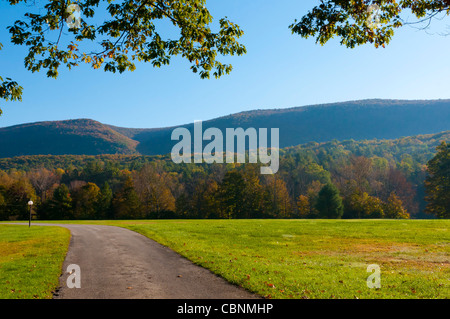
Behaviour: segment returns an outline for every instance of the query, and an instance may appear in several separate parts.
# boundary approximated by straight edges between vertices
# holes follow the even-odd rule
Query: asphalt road
[[[52,226],[62,226],[68,228],[71,232],[72,236],[68,252],[65,259],[60,280],[60,288],[55,294],[54,299],[254,299],[259,297],[231,284],[204,268],[197,266],[173,251],[138,233],[119,227],[91,225],[62,225],[48,224]],[[66,281],[70,275],[72,283],[74,274],[79,276],[80,288],[69,288]],[[81,271],[70,274],[65,271],[70,264],[77,264]]]

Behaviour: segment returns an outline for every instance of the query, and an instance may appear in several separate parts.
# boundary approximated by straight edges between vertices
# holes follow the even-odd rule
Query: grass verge
[[[68,247],[70,239],[70,233],[68,229],[57,227],[37,226],[33,225],[31,228],[21,225],[0,225],[0,299],[49,299],[53,297],[52,293],[59,285],[59,278],[62,266]]]

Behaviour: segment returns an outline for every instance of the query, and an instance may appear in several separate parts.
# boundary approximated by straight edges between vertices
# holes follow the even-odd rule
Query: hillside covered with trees
[[[269,128],[279,128],[280,135],[279,144],[281,148],[290,147],[311,142],[326,142],[335,139],[341,141],[350,140],[393,139],[424,134],[431,134],[450,130],[450,100],[363,100],[357,101],[279,109],[257,110],[238,113],[202,122],[203,130],[213,127],[225,132],[227,128]],[[0,128],[0,158],[27,155],[92,155],[113,154],[162,155],[169,154],[176,142],[170,138],[175,127],[141,129],[117,127],[86,119],[64,121],[40,122]],[[179,126],[187,128],[193,136],[193,123]]]
[[[137,153],[135,149],[138,142],[130,139],[124,136],[99,122],[87,119],[81,119],[77,120],[40,122],[13,126],[5,128],[0,128],[0,157],[8,157],[24,155],[63,155],[67,154],[84,155],[111,154],[130,154]]]
[[[433,215],[425,213],[427,207],[425,181],[428,177],[430,183],[448,171],[434,173],[437,177],[431,180],[427,165],[436,156],[438,147],[445,149],[441,142],[450,140],[450,131],[437,134],[426,135],[390,140],[383,140],[314,142],[280,150],[280,171],[274,175],[260,175],[259,164],[176,164],[167,156],[112,155],[26,156],[0,159],[0,219],[28,219],[27,202],[31,199],[35,202],[34,209],[37,219],[124,219],[147,218],[429,218],[447,216],[437,214]]]

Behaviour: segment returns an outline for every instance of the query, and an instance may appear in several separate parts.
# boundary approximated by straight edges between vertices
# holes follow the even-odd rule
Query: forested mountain
[[[402,137],[436,133],[450,130],[450,100],[407,101],[401,100],[363,100],[357,101],[280,109],[247,111],[218,118],[203,122],[203,129],[215,127],[225,131],[225,128],[280,128],[280,147],[283,148],[311,142],[324,142],[336,139],[340,141],[348,140],[395,139]],[[3,128],[0,128],[0,158],[27,155],[64,155],[136,154],[147,155],[169,154],[176,141],[171,141],[171,133],[175,127],[146,129],[124,128],[107,125],[91,120],[90,119],[34,123]],[[194,124],[187,124],[182,126],[192,130]]]
[[[4,128],[0,128],[0,157],[8,157],[24,155],[63,155],[67,154],[82,155],[113,154],[131,154],[136,153],[135,149],[138,142],[134,141],[103,124],[89,119],[80,119],[74,120],[31,123],[30,124],[18,125]]]
[[[24,155],[62,155],[66,154],[85,155],[108,154],[131,154],[136,153],[136,148],[137,142],[124,136],[105,125],[95,121],[87,119],[46,122],[42,122],[19,125],[4,128],[0,128],[0,157],[8,157]]]
[[[312,142],[323,142],[335,139],[340,141],[352,139],[356,140],[377,139],[395,139],[401,137],[442,132],[450,129],[450,100],[415,101],[393,100],[363,100],[357,101],[289,108],[285,109],[257,110],[238,113],[203,122],[203,130],[212,127],[220,128],[224,133],[226,128],[280,128],[280,144],[281,148]],[[165,128],[154,130],[132,130],[126,131],[129,137],[140,142],[136,149],[141,153],[150,155],[170,153],[172,147],[171,134],[174,128]],[[193,124],[183,125],[193,133]]]

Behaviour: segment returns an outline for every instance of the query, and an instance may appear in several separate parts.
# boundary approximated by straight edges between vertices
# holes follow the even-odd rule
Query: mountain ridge
[[[428,100],[399,100],[367,99],[361,100],[292,107],[279,109],[259,109],[231,114],[204,121],[203,128],[216,127],[224,131],[227,127],[236,128],[280,128],[280,148],[312,142],[323,142],[335,139],[340,140],[390,139],[416,135],[437,133],[450,130],[450,99]],[[128,128],[105,124],[89,119],[74,119],[61,121],[47,121],[22,124],[0,128],[0,158],[27,155],[80,155],[125,154],[160,155],[169,153],[176,142],[171,140],[172,129],[183,126],[193,132],[193,123],[160,128]]]
[[[136,152],[137,141],[132,140],[99,122],[89,119],[74,119],[76,120],[53,121],[48,121],[29,123],[2,128],[0,128],[0,157],[6,157],[24,155],[64,155],[68,154],[81,155],[95,155],[101,153],[131,154]],[[89,148],[89,146],[95,146],[95,148]]]

